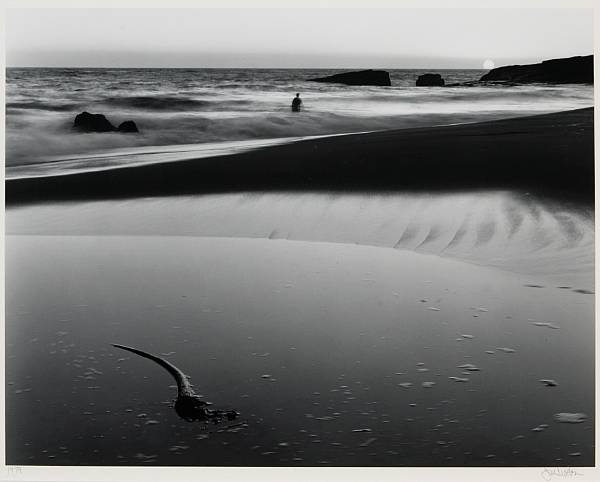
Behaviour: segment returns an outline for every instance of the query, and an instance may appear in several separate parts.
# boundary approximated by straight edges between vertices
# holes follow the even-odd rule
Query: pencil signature
[[[574,468],[570,467],[556,467],[554,468],[544,468],[541,473],[541,477],[546,481],[550,481],[554,477],[568,477],[581,476],[584,474],[577,472]]]

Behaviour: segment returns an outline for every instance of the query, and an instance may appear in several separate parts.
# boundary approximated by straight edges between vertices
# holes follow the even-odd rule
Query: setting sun
[[[493,69],[495,65],[494,61],[490,59],[486,59],[483,63],[483,68],[487,70],[489,70]]]

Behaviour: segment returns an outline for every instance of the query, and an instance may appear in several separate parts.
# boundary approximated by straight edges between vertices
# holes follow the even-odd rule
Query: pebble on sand
[[[562,412],[554,415],[554,419],[558,422],[563,423],[582,423],[587,419],[587,415],[583,413],[570,413]]]
[[[547,322],[533,322],[533,325],[541,327],[546,327],[552,329],[559,329],[559,327],[551,323]]]
[[[515,349],[506,347],[498,347],[497,350],[502,351],[506,353],[515,353],[516,351]]]
[[[545,385],[549,387],[554,387],[558,386],[558,384],[555,380],[549,379],[540,379],[539,381]]]
[[[370,445],[370,444],[376,440],[378,440],[375,438],[370,438],[368,439],[359,445],[361,447],[366,447]]]

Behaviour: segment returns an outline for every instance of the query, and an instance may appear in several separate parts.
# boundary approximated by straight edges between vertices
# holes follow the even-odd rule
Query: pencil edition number
[[[7,466],[6,469],[6,474],[10,477],[19,477],[19,476],[23,475],[23,471],[22,467],[18,466]]]

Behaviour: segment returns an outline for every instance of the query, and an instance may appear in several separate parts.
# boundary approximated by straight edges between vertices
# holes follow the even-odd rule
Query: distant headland
[[[481,77],[480,81],[502,81],[520,83],[586,83],[593,84],[593,55],[547,60],[536,64],[516,65],[504,66],[490,70],[491,71]]]

